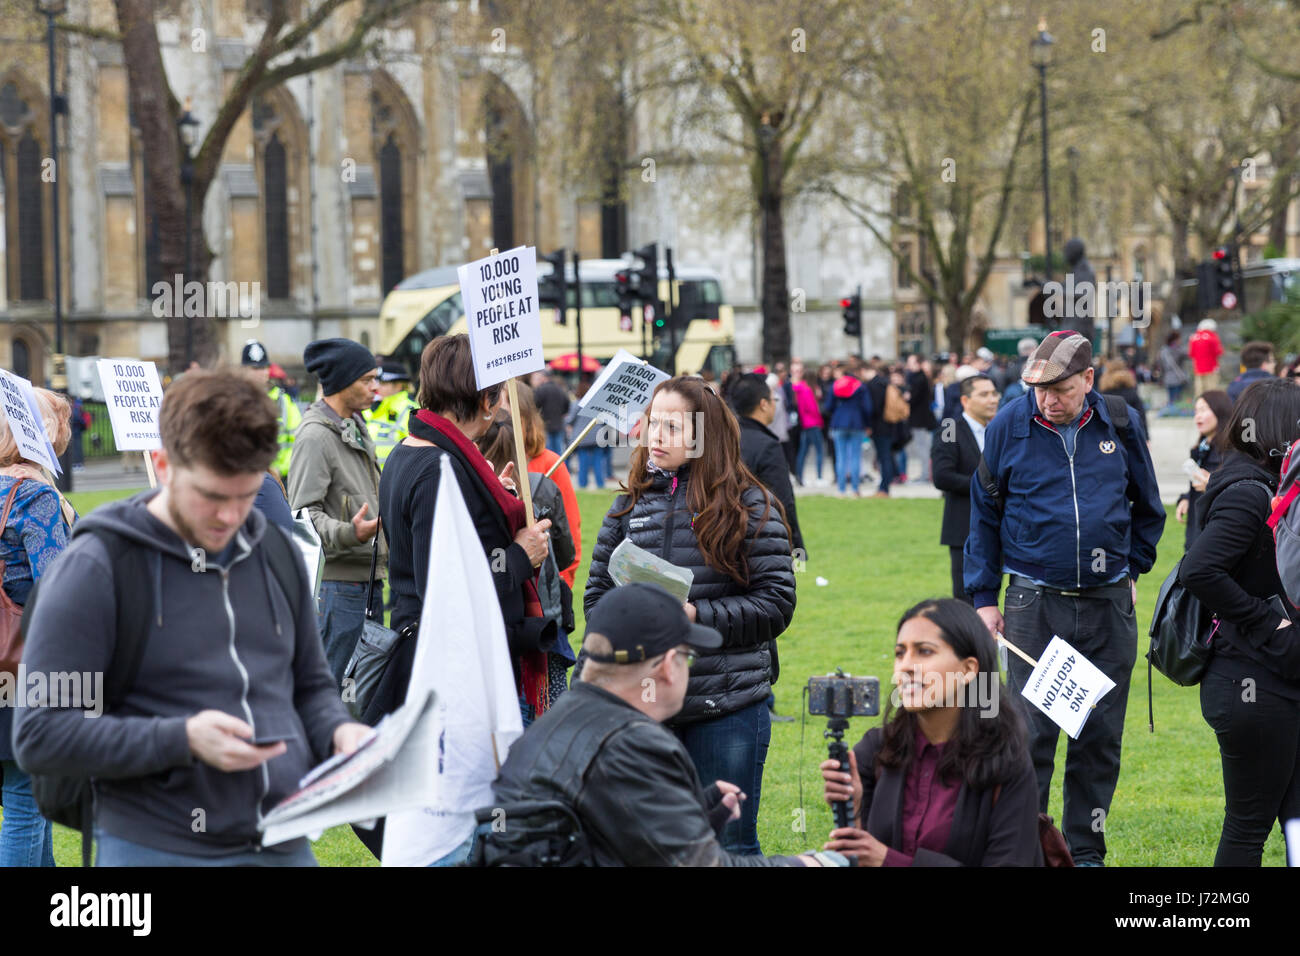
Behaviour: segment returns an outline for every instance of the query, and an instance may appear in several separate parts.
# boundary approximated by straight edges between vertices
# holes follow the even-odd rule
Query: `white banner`
[[[1038,662],[1022,690],[1022,695],[1076,740],[1095,703],[1115,687],[1115,683],[1067,642],[1055,635],[1039,657]]]
[[[116,446],[119,451],[147,451],[161,448],[159,418],[163,392],[154,363],[130,359],[100,359],[97,364],[106,404],[108,408]]]
[[[437,785],[425,808],[388,815],[381,859],[384,866],[426,866],[453,851],[474,831],[474,810],[493,804],[492,783],[513,742],[524,732],[503,621],[489,565],[446,454],[442,458],[425,597],[406,701],[417,700],[431,688],[436,692],[435,733],[438,749]]]
[[[601,421],[625,434],[631,430],[651,400],[655,388],[670,377],[667,373],[647,364],[624,349],[620,349],[597,378],[580,403],[580,417],[598,417]]]
[[[474,362],[477,386],[480,390],[510,378],[544,369],[542,338],[538,307],[535,248],[522,246],[459,267],[458,275]]]
[[[3,392],[4,409],[8,424],[21,456],[26,459],[37,463],[57,474],[61,471],[52,445],[46,432],[31,382],[6,370],[0,369],[0,388]]]

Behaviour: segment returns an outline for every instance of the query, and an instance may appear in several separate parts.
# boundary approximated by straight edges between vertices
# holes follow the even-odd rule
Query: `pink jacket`
[[[812,388],[804,382],[800,381],[792,385],[795,396],[801,427],[806,428],[821,428],[825,423]]]

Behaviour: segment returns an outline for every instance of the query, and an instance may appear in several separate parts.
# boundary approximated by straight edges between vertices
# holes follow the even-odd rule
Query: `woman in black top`
[[[1215,439],[1221,425],[1227,422],[1232,412],[1232,401],[1224,390],[1211,390],[1199,395],[1195,403],[1194,423],[1200,436],[1198,443],[1192,447],[1189,456],[1198,466],[1200,471],[1190,478],[1188,491],[1179,496],[1176,512],[1177,520],[1186,522],[1185,549],[1190,549],[1201,529],[1201,515],[1196,506],[1205,491],[1210,476],[1222,463],[1222,456]]]
[[[898,623],[892,694],[883,727],[870,729],[850,753],[850,770],[846,774],[833,759],[821,763],[827,802],[852,801],[851,826],[833,831],[826,848],[857,856],[857,866],[1042,866],[1038,827],[1038,787],[1027,744],[1026,728],[1016,700],[1001,681],[993,638],[973,609],[962,601],[948,598],[924,601],[907,611]]]
[[[1281,823],[1300,815],[1300,634],[1292,623],[1276,567],[1273,537],[1266,523],[1279,480],[1280,465],[1286,446],[1300,437],[1300,386],[1282,379],[1267,379],[1244,392],[1217,438],[1225,461],[1211,477],[1200,505],[1204,526],[1180,565],[1179,581],[1218,619],[1209,644],[1213,652],[1199,691],[1203,716],[1216,733],[1222,758],[1226,811],[1215,866],[1258,866],[1274,819]]]

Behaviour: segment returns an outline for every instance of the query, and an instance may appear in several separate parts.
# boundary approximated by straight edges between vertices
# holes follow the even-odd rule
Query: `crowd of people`
[[[65,700],[0,711],[5,807],[0,863],[52,866],[51,830],[33,796],[33,776],[92,777],[99,865],[313,865],[305,839],[263,849],[256,824],[316,762],[353,750],[371,726],[405,700],[420,633],[443,462],[458,485],[492,574],[525,730],[501,767],[495,790],[503,807],[558,800],[582,833],[572,850],[599,864],[858,866],[1041,865],[1050,858],[1039,828],[1051,791],[1059,726],[1018,698],[1031,667],[1017,655],[999,667],[998,637],[1034,658],[1058,634],[1116,683],[1065,748],[1063,838],[1076,866],[1105,864],[1105,820],[1118,778],[1129,678],[1137,656],[1136,579],[1152,570],[1164,524],[1135,361],[1094,362],[1090,342],[1076,332],[1020,341],[1014,362],[988,352],[890,363],[874,359],[675,376],[659,384],[641,421],[625,477],[585,558],[571,465],[604,488],[615,437],[589,424],[563,382],[543,373],[526,383],[478,388],[467,336],[437,337],[410,370],[344,338],[313,341],[303,355],[320,397],[303,411],[268,380],[266,349],[248,342],[239,369],[189,371],[165,391],[156,488],[79,519],[45,473],[0,434],[5,601],[24,608],[28,671],[108,674],[103,716],[91,721]],[[1188,524],[1179,580],[1216,616],[1215,653],[1199,693],[1222,754],[1226,811],[1216,864],[1258,864],[1272,823],[1300,816],[1300,659],[1267,525],[1285,452],[1300,435],[1300,385],[1278,376],[1271,348],[1254,342],[1241,349],[1245,372],[1225,391],[1199,373],[1188,491],[1174,513]],[[822,764],[825,800],[848,805],[848,824],[805,855],[763,857],[757,827],[779,669],[778,642],[796,615],[795,564],[809,557],[794,490],[830,456],[839,493],[860,495],[866,449],[883,498],[908,475],[908,457],[945,496],[940,542],[949,549],[953,597],[925,600],[903,613],[896,628],[892,697],[882,725],[864,734],[847,761]],[[437,864],[527,862],[555,831],[552,819],[499,832],[484,824]],[[385,618],[398,640],[378,686],[353,719],[345,674],[367,622]],[[624,540],[692,573],[684,603],[651,585],[614,586],[609,559]],[[56,452],[69,442],[71,407],[60,395],[36,392]],[[274,526],[309,525],[322,546],[319,581]],[[584,635],[575,655],[575,572],[585,564]],[[1166,389],[1183,363],[1171,338],[1159,358]],[[974,704],[990,687],[1002,697],[991,715]],[[357,833],[378,854],[383,826]],[[525,481],[536,513],[530,525],[521,496]]]

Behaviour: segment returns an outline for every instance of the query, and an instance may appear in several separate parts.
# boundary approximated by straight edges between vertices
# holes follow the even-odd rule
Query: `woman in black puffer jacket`
[[[658,386],[644,423],[644,441],[633,450],[627,483],[603,522],[594,550],[583,605],[588,613],[612,585],[607,561],[623,538],[676,565],[691,568],[694,578],[686,607],[689,617],[722,633],[724,645],[720,651],[699,657],[692,670],[684,706],[672,722],[707,786],[720,779],[734,784],[747,794],[740,820],[728,824],[721,840],[730,852],[759,854],[756,824],[764,761],[770,737],[770,719],[766,704],[773,674],[769,644],[789,626],[795,606],[795,588],[788,531],[781,508],[741,462],[738,423],[721,399],[696,377],[677,377]]]

